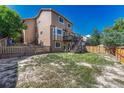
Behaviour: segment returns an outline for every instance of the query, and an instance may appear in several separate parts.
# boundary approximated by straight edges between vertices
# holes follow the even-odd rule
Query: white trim
[[[56,34],[56,35],[61,36],[63,36],[63,29],[59,28],[57,28]],[[59,34],[57,33],[58,31],[59,29],[61,32],[61,34]]]
[[[56,27],[55,28],[55,35],[58,36],[63,36],[63,29]],[[58,35],[57,30],[61,30],[61,34],[59,34]]]
[[[53,35],[55,40],[61,40],[59,39],[57,38],[60,37],[62,41],[63,35],[63,29],[56,27],[53,29]],[[61,30],[61,34],[59,34],[58,35],[57,30]]]
[[[55,27],[54,36],[55,34],[55,41],[57,38],[57,27]]]
[[[55,48],[61,48],[61,42],[57,41],[55,41]],[[60,47],[56,47],[56,43],[60,43]]]

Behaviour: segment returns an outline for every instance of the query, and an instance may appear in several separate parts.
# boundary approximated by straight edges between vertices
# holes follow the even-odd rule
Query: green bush
[[[101,41],[103,45],[108,46],[106,47],[111,47],[124,46],[124,32],[120,32],[114,31],[112,32],[104,32],[102,35]]]

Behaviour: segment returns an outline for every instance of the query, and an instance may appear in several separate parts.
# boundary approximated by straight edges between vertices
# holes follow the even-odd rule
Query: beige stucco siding
[[[64,24],[60,23],[59,20],[60,15],[57,14],[53,12],[51,12],[52,16],[51,14],[51,25],[60,29],[65,30],[69,32],[73,32],[72,31],[69,27],[68,29],[68,24],[72,25],[73,24],[69,22],[63,17],[62,17],[64,20]],[[63,46],[64,44],[63,39],[59,40],[60,39],[56,40],[54,38],[52,33],[52,37],[53,37],[51,43],[52,46],[51,47],[52,51],[65,51],[63,50]],[[60,42],[61,44],[61,48],[56,48],[55,46],[55,42]],[[52,30],[50,31],[52,32]]]
[[[29,44],[34,43],[34,42],[36,38],[36,24],[34,19],[27,19],[29,20],[25,20],[24,23],[27,27],[27,29],[23,31],[24,39],[24,44]]]
[[[27,29],[23,31],[24,39],[24,43],[26,44],[30,44],[34,42],[34,41],[41,45],[42,46],[49,46],[51,51],[52,52],[61,51],[65,50],[63,48],[63,46],[65,42],[63,40],[63,35],[61,34],[57,34],[58,29],[59,30],[62,30],[63,32],[66,31],[71,33],[72,31],[72,29],[68,27],[68,25],[69,23],[72,27],[72,23],[67,19],[63,16],[56,12],[50,9],[49,10],[45,10],[41,11],[37,17],[36,18],[28,19],[24,20],[24,22],[27,26]],[[55,42],[59,42],[61,43],[61,47],[59,48],[58,46],[56,49],[55,45]],[[62,17],[64,20],[64,24],[60,23],[59,21],[59,17]],[[55,35],[53,33],[53,28],[55,32],[56,30],[57,41],[56,38],[54,37]],[[54,29],[58,28],[57,29],[57,30]],[[58,37],[59,36],[61,37]]]
[[[51,18],[51,12],[47,11],[43,11],[37,19],[36,21],[37,23],[38,37],[38,44],[43,44],[43,46],[50,46],[51,43],[49,42],[51,41],[50,38],[50,32]]]
[[[52,20],[51,24],[59,28],[64,29],[71,31],[73,29],[68,28],[68,24],[72,24],[71,25],[73,24],[69,22],[63,17],[62,17],[64,20],[64,24],[60,23],[59,20],[60,15],[55,14],[57,13],[52,12]]]

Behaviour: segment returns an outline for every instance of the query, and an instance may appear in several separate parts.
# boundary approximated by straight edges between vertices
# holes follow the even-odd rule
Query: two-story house
[[[72,31],[72,26],[73,26],[72,22],[71,22],[66,18],[54,10],[52,9],[42,9],[38,14],[36,17],[32,18],[25,19],[23,20],[24,24],[28,25],[27,26],[27,29],[23,31],[23,38],[24,44],[37,44],[43,46],[48,46],[50,49],[50,51],[62,51],[66,48],[67,48],[73,44],[74,44],[74,40],[73,42],[72,38],[75,34]]]

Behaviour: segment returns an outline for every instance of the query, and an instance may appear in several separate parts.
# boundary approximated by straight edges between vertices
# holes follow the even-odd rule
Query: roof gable
[[[48,11],[53,12],[58,15],[61,16],[67,21],[72,24],[72,22],[62,15],[54,10],[50,8],[42,8],[36,16],[32,18],[27,18],[22,20],[36,19],[38,18],[43,11]]]

